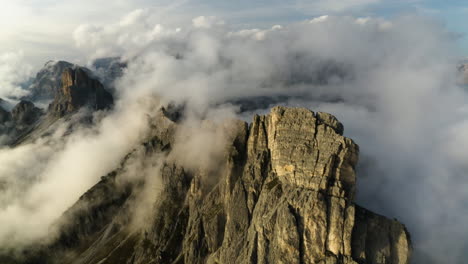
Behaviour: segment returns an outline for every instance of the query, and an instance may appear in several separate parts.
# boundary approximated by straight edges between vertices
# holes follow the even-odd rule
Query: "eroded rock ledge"
[[[154,193],[153,205],[149,208],[151,218],[142,229],[131,228],[129,214],[138,202],[137,188],[133,186],[118,187],[119,175],[125,170],[126,162],[85,194],[65,215],[68,224],[63,227],[58,240],[44,251],[40,261],[63,263],[184,263],[188,264],[207,263],[262,263],[379,264],[408,264],[411,253],[411,245],[408,233],[401,223],[375,214],[354,204],[355,182],[355,168],[358,158],[358,146],[351,140],[342,136],[343,126],[335,117],[325,113],[314,113],[308,109],[275,107],[268,116],[255,116],[251,125],[236,120],[229,125],[229,142],[219,170],[207,172],[202,170],[194,171],[185,168],[176,161],[167,160],[160,168],[162,185],[160,193]],[[173,134],[178,125],[166,117],[163,110],[155,120],[152,138],[142,146],[146,153],[159,153],[170,156],[174,142]]]

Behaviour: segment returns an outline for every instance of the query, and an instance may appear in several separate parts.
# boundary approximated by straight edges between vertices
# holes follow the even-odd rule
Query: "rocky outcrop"
[[[390,220],[382,216],[378,215],[356,205],[355,222],[355,226],[353,230],[353,235],[354,239],[352,241],[353,257],[359,263],[408,263],[407,259],[410,254],[411,245],[409,238],[409,234],[406,230],[403,225],[395,220]],[[386,237],[381,235],[386,233]]]
[[[33,103],[29,101],[21,100],[12,110],[11,112],[12,118],[15,122],[18,125],[25,126],[30,125],[37,121],[41,115],[42,114],[42,110],[36,107]]]
[[[75,112],[82,107],[86,106],[94,110],[102,110],[110,108],[113,104],[113,98],[111,94],[105,90],[102,84],[97,80],[89,76],[89,74],[84,70],[80,68],[73,69],[71,68],[66,68],[61,75],[61,88],[57,93],[53,102],[49,106],[49,114],[56,116],[61,117],[67,114]]]
[[[107,89],[113,89],[113,82],[123,74],[123,70],[126,66],[126,64],[121,62],[119,58],[104,58],[100,59],[96,59],[91,66],[94,68],[95,72],[83,67],[64,61],[49,61],[44,66],[36,75],[32,80],[31,84],[26,88],[30,91],[29,95],[24,97],[23,99],[35,102],[49,102],[53,100],[62,88],[62,74],[67,69],[80,69],[88,74],[88,76],[93,76],[93,78],[98,78]]]
[[[61,87],[61,75],[65,69],[75,67],[74,65],[68,62],[64,61],[48,61],[44,66],[37,74],[29,88],[30,94],[23,99],[34,101],[48,101],[53,100],[55,96]]]
[[[5,106],[5,102],[1,97],[0,99],[0,125],[7,122],[11,120],[11,114],[10,112],[6,110]]]
[[[29,101],[22,100],[12,108],[10,112],[0,106],[0,145],[8,145],[32,131],[35,126],[39,123],[44,112]]]
[[[0,107],[0,145],[7,145],[14,146],[26,142],[31,142],[49,133],[54,129],[54,123],[59,119],[66,116],[65,122],[70,120],[72,114],[76,113],[80,109],[85,107],[93,111],[108,109],[112,107],[113,103],[113,98],[111,94],[105,90],[102,84],[97,80],[93,78],[89,70],[85,68],[74,66],[66,62],[51,62],[46,65],[47,70],[44,69],[39,73],[37,78],[41,77],[41,87],[38,91],[48,86],[47,91],[54,94],[54,99],[47,109],[47,114],[43,118],[44,111],[37,107],[30,101],[23,99],[9,112]],[[68,123],[68,130],[72,131],[74,125],[93,122],[89,111],[84,114],[73,121]],[[55,90],[56,82],[50,83],[59,70],[61,71],[59,81],[60,89]],[[63,69],[61,68],[68,65],[73,67]],[[35,90],[31,90],[33,96]]]
[[[358,146],[350,139],[343,137],[343,125],[334,117],[325,113],[315,113],[307,109],[276,107],[266,116],[255,116],[250,125],[240,121],[233,121],[221,126],[228,141],[214,167],[189,168],[174,156],[176,142],[173,136],[179,125],[165,116],[164,110],[154,119],[153,134],[140,148],[151,165],[158,159],[162,163],[151,175],[161,182],[158,187],[144,196],[148,204],[142,202],[141,190],[146,185],[136,182],[129,183],[124,176],[134,153],[128,155],[121,168],[105,177],[73,206],[61,220],[66,222],[57,240],[42,253],[39,263],[174,263],[226,263],[264,264],[270,263],[371,264],[408,264],[411,253],[411,242],[405,227],[400,223],[375,214],[355,205],[354,200],[356,181],[355,168],[358,158]],[[135,208],[146,204],[144,222],[134,226]]]
[[[0,124],[2,124],[11,120],[11,114],[1,106],[0,107]]]

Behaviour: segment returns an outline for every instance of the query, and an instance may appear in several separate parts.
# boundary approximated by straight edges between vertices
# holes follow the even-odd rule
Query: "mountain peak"
[[[60,117],[76,111],[83,106],[87,106],[95,110],[102,110],[110,108],[113,104],[113,98],[111,94],[105,90],[102,84],[97,80],[91,77],[84,69],[78,67],[76,68],[67,68],[62,72],[61,79],[61,88],[57,93],[53,102],[49,106],[49,112],[53,115]]]
[[[189,154],[173,134],[183,126],[168,119],[162,110],[159,117],[151,138],[126,157],[119,168],[105,176],[70,208],[59,221],[61,225],[56,241],[42,251],[43,263],[244,263],[254,264],[277,263],[322,263],[345,264],[369,263],[408,264],[411,253],[411,242],[405,227],[395,220],[391,220],[362,208],[354,203],[355,171],[359,151],[356,143],[342,135],[342,125],[334,116],[324,113],[316,113],[304,108],[274,107],[268,115],[256,115],[250,125],[237,119],[221,126],[227,138],[226,146],[219,146],[225,153],[218,155],[215,168],[192,169],[184,160]],[[161,177],[159,191],[146,197],[145,216],[135,215],[143,191],[138,186],[122,179],[137,153],[145,153],[141,164],[153,164],[156,156],[162,165],[151,173],[151,177]],[[79,75],[71,75],[66,77],[66,84],[76,85]],[[132,224],[132,217],[147,220],[137,228]],[[203,150],[197,150],[197,157],[203,156]],[[65,258],[57,257],[63,251]]]
[[[29,89],[31,91],[30,95],[29,95],[24,98],[33,101],[49,101],[53,99],[60,88],[61,84],[61,75],[66,68],[78,67],[73,64],[65,61],[51,61],[46,62],[44,66],[36,75]]]

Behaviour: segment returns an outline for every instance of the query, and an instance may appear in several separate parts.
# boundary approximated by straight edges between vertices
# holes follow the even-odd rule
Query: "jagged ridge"
[[[35,263],[245,263],[347,263],[404,264],[409,263],[411,245],[408,233],[401,223],[372,213],[354,204],[355,182],[355,167],[358,157],[358,146],[351,140],[342,136],[343,127],[334,116],[324,113],[314,113],[308,109],[275,107],[268,116],[255,116],[252,125],[236,120],[224,126],[230,142],[225,148],[220,168],[213,170],[189,170],[176,161],[167,160],[160,170],[163,185],[160,194],[154,194],[150,221],[140,229],[131,227],[129,218],[138,192],[138,184],[118,183],[119,176],[126,166],[125,160],[121,168],[110,174],[83,196],[63,217],[69,220],[61,230],[59,239],[46,248],[39,257],[34,258]],[[149,158],[153,152],[169,156],[174,142],[173,134],[178,125],[166,117],[164,109],[154,120],[153,136],[142,147]]]

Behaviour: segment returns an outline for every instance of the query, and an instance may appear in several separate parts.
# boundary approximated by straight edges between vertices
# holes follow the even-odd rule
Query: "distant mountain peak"
[[[75,68],[79,66],[73,64],[65,61],[54,61],[52,60],[47,62],[41,70],[37,73],[35,78],[29,88],[31,94],[22,99],[33,101],[50,101],[54,99],[55,95],[61,86],[61,76],[65,68]]]
[[[113,104],[113,98],[111,94],[105,90],[102,84],[98,80],[91,77],[87,71],[80,67],[74,68],[67,68],[62,72],[61,79],[61,87],[57,92],[53,101],[49,106],[49,114],[60,117],[76,111],[83,106],[87,106],[95,110],[102,110],[110,108]]]

